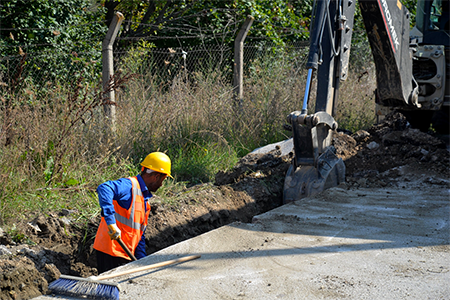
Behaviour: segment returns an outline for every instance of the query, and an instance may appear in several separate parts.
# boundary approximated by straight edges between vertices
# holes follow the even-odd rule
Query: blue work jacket
[[[114,181],[108,181],[100,185],[97,189],[98,196],[101,209],[101,214],[104,218],[108,226],[109,224],[116,223],[114,214],[115,214],[113,199],[124,209],[129,209],[132,201],[132,184],[130,179],[126,178],[122,178]],[[137,174],[137,178],[145,201],[145,208],[147,203],[152,196],[151,192],[147,188],[141,176]],[[146,256],[145,245],[145,231],[135,251],[135,257],[138,259],[142,258]]]

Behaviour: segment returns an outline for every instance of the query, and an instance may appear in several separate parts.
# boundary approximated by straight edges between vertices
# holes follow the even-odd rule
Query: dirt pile
[[[173,203],[164,203],[155,196],[152,200],[152,210],[146,234],[147,242],[147,253],[150,254],[166,247],[235,221],[250,222],[252,217],[281,205],[284,177],[292,159],[292,153],[282,156],[280,150],[275,148],[271,152],[264,154],[250,154],[241,159],[231,171],[218,173],[214,184],[210,183],[197,185],[173,196]],[[30,222],[18,225],[14,232],[6,233],[0,230],[0,299],[28,299],[47,292],[48,284],[63,274],[85,277],[97,274],[95,257],[92,246],[99,221],[98,217],[81,224],[72,219],[73,212],[65,210],[57,213],[51,213],[46,216],[40,215]],[[449,153],[444,142],[431,135],[409,128],[405,118],[398,113],[388,117],[383,123],[351,135],[340,133],[335,134],[333,142],[339,156],[345,160],[347,186],[351,188],[358,187],[383,187],[394,183],[400,175],[397,167],[407,165],[418,170],[426,170],[449,177]]]
[[[29,299],[46,292],[49,283],[59,278],[60,273],[77,276],[88,276],[96,273],[96,269],[86,264],[86,256],[83,251],[85,242],[83,230],[80,230],[80,224],[75,224],[70,216],[71,212],[64,210],[57,214],[51,213],[46,216],[40,215],[28,223],[20,224],[10,234],[0,231],[0,299]]]
[[[152,202],[152,213],[146,233],[148,252],[152,253],[173,244],[198,235],[235,221],[250,222],[253,216],[277,207],[282,204],[282,191],[284,176],[291,161],[286,157],[279,157],[280,153],[274,152],[265,156],[261,155],[248,155],[241,160],[231,172],[219,172],[216,176],[215,184],[204,184],[195,186],[187,190],[180,196],[176,196],[176,206]]]
[[[346,167],[346,180],[348,184],[366,187],[384,187],[397,178],[397,167],[407,165],[419,170],[423,169],[429,172],[443,175],[449,178],[450,155],[443,140],[431,135],[409,127],[405,117],[398,112],[387,116],[383,123],[373,126],[367,131],[359,131],[351,135],[338,134],[334,139],[334,144],[337,150],[337,155],[344,159]]]

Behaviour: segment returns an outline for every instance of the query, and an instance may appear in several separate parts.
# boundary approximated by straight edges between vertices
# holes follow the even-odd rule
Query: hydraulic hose
[[[305,92],[301,114],[307,114],[307,108],[308,104],[309,96],[311,85],[313,69],[309,67],[308,72],[306,86],[305,88]]]

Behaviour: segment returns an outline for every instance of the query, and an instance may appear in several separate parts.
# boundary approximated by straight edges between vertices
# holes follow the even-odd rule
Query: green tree
[[[306,24],[309,20],[312,6],[311,1],[305,0],[298,1],[280,0],[182,0],[175,1],[171,0],[152,0],[148,1],[126,0],[105,0],[101,3],[106,9],[106,19],[110,21],[115,10],[121,11],[125,15],[124,29],[121,33],[121,38],[148,38],[160,36],[169,37],[184,37],[183,42],[175,39],[166,39],[154,40],[158,46],[174,46],[182,44],[195,44],[206,41],[210,42],[214,40],[227,43],[233,40],[236,32],[247,15],[251,15],[256,19],[251,30],[253,37],[265,37],[278,43],[288,40],[299,39],[304,39],[308,37]],[[188,41],[186,37],[192,37]]]
[[[88,49],[89,45],[87,40],[91,40],[93,36],[104,32],[105,26],[98,22],[103,11],[99,6],[92,3],[88,0],[34,0],[28,1],[10,0],[8,1],[2,1],[0,5],[1,25],[0,38],[3,44],[2,50],[2,54],[16,55],[18,52],[16,47],[20,46],[33,51],[41,50],[51,46],[64,45],[74,43]]]
[[[88,0],[33,0],[29,1],[13,0],[1,1],[0,8],[1,23],[0,38],[0,55],[1,59],[0,72],[3,81],[11,81],[17,72],[19,58],[27,54],[25,61],[25,69],[35,75],[28,78],[36,84],[44,79],[52,81],[68,79],[68,66],[74,62],[90,60],[100,58],[101,42],[107,28],[102,21],[103,8]],[[92,54],[93,49],[98,49],[97,54]]]

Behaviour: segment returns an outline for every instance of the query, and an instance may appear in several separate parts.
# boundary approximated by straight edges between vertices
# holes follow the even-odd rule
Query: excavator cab
[[[423,34],[423,44],[433,44],[435,45],[442,44],[446,46],[450,46],[449,30],[450,22],[449,24],[450,6],[449,8],[450,1],[446,0],[419,0],[417,5],[416,14],[416,23],[415,27]]]

